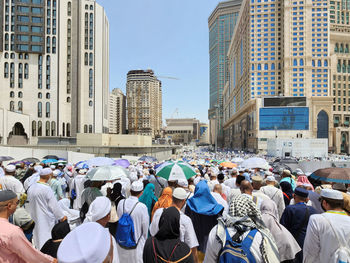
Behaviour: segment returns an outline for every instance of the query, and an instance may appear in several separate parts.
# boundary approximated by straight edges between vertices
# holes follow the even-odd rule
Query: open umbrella
[[[130,166],[130,162],[128,160],[124,159],[119,159],[115,161],[114,164],[115,165],[120,166],[126,168],[128,168]]]
[[[3,161],[7,161],[14,160],[14,158],[9,156],[0,156],[0,161],[2,162]]]
[[[57,160],[60,158],[58,156],[54,155],[47,155],[42,158],[44,159],[53,159]]]
[[[312,178],[321,180],[322,181],[340,183],[349,184],[350,182],[350,168],[325,168],[323,169],[319,169],[314,172],[310,175]]]
[[[76,170],[77,169],[89,169],[89,167],[87,163],[85,162],[87,161],[81,161],[79,162],[75,165]]]
[[[253,157],[248,159],[243,162],[242,161],[241,167],[242,167],[246,169],[252,169],[257,168],[264,169],[268,169],[268,163],[265,159],[257,157]]]
[[[38,163],[40,162],[40,160],[36,158],[32,157],[28,157],[30,158],[26,158],[22,160],[23,162]]]
[[[143,156],[141,157],[137,160],[150,163],[154,162],[158,162],[157,158],[150,156]]]
[[[174,181],[182,179],[188,180],[190,178],[196,175],[195,171],[191,166],[186,163],[182,162],[167,162],[159,167],[157,170],[156,175],[166,179],[167,180]]]
[[[113,159],[106,157],[95,157],[93,158],[86,161],[88,162],[86,162],[89,167],[96,167],[105,166],[109,166],[113,165],[115,161]]]
[[[231,168],[236,168],[237,166],[237,164],[229,162],[223,162],[219,164],[219,165],[223,167],[229,168],[233,169]]]
[[[45,164],[52,164],[57,163],[57,159],[45,159],[47,160],[43,160],[42,163]]]
[[[85,176],[92,181],[111,181],[115,180],[120,179],[123,177],[127,177],[129,173],[126,169],[120,166],[101,166],[95,168],[88,172],[89,173]]]
[[[244,162],[244,159],[239,157],[236,157],[231,160],[233,163],[240,163]]]

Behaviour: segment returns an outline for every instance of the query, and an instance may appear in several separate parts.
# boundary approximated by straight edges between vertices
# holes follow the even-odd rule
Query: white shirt
[[[217,227],[216,225],[210,232],[209,235],[208,240],[205,257],[203,262],[206,263],[214,263],[218,262],[219,253],[223,247],[220,242],[216,239]],[[253,240],[250,250],[257,263],[263,262],[262,257],[260,250],[260,245],[262,241],[262,235],[258,232],[257,232]],[[228,228],[228,231],[231,237],[237,232],[234,228]],[[248,231],[243,234],[244,238],[248,235],[249,231]]]
[[[117,244],[118,253],[120,262],[135,263],[143,263],[143,250],[148,234],[149,220],[148,209],[143,203],[139,202],[133,211],[131,215],[134,225],[135,242],[139,241],[136,249],[125,249],[121,247]],[[133,208],[138,201],[138,197],[130,196],[129,198],[120,201],[117,208],[117,212],[118,218],[122,217],[123,213],[130,213]],[[124,201],[125,203],[125,210],[123,211]]]
[[[64,217],[63,211],[60,208],[52,190],[48,184],[38,183],[34,183],[28,190],[28,202],[29,200],[28,209],[30,214],[35,223],[33,234],[34,243],[37,249],[41,249],[47,240],[51,238],[51,231],[54,226],[58,221]]]
[[[224,207],[223,215],[224,213],[224,215],[228,213],[228,203],[224,200],[220,194],[215,192],[211,192],[212,195],[216,201]]]
[[[224,184],[229,187],[231,188],[229,189],[235,189],[237,188],[236,183],[236,177],[231,177],[233,178],[230,178],[226,180],[225,180]]]
[[[327,263],[332,262],[332,256],[339,247],[340,246],[334,233],[328,221],[324,217],[328,219],[339,237],[345,240],[342,242],[347,242],[349,249],[350,239],[350,217],[345,215],[326,213],[322,214],[317,214],[310,217],[305,238],[303,250],[304,263]]]
[[[230,194],[231,188],[223,183],[219,184],[222,186],[222,190],[226,197],[228,198],[229,194]]]
[[[2,190],[10,190],[17,194],[19,194],[24,193],[24,189],[22,183],[12,175],[7,175],[0,177],[0,185],[2,186]]]
[[[216,184],[220,184],[218,180],[212,180],[208,181],[208,186],[211,192],[212,190],[213,192],[214,187]]]
[[[198,247],[199,245],[193,225],[191,219],[186,215],[182,212],[180,210],[180,239],[181,241],[186,243],[190,248]],[[150,233],[153,237],[154,236],[158,233],[159,229],[159,221],[164,209],[165,208],[158,208],[154,214],[152,222],[150,226]]]
[[[79,174],[71,181],[70,188],[70,193],[72,189],[75,189],[76,194],[76,198],[73,203],[73,209],[80,210],[82,205],[81,203],[81,199],[82,193],[84,189],[84,182],[88,179],[86,179],[85,175],[81,175]]]
[[[279,216],[280,219],[282,215],[285,208],[285,205],[283,196],[283,192],[279,189],[271,185],[267,185],[260,188],[260,191],[271,198],[271,200],[275,202],[276,204]]]

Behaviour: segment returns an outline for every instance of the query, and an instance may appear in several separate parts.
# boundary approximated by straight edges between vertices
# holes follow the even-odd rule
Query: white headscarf
[[[111,211],[111,202],[107,197],[101,196],[99,197],[97,197],[91,204],[85,218],[84,223],[89,222],[95,222],[103,218],[108,215]]]

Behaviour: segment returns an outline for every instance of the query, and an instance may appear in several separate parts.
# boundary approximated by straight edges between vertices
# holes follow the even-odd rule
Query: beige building
[[[113,89],[111,93],[110,92],[109,103],[109,133],[112,134],[125,134],[126,132],[126,97],[120,89]]]
[[[128,127],[129,134],[147,135],[153,138],[159,137],[161,135],[162,119],[162,88],[161,83],[154,74],[153,70],[133,70],[128,72],[127,77],[126,91],[127,95],[127,105]]]
[[[166,137],[172,140],[173,143],[178,144],[186,144],[186,145],[192,142],[193,141],[199,141],[201,135],[200,126],[200,121],[194,118],[179,118],[177,119],[166,119],[166,127],[164,128]]]
[[[328,14],[330,6],[328,1],[318,1],[314,0],[300,1],[291,0],[266,2],[243,0],[235,31],[233,35],[228,53],[230,79],[224,87],[224,114],[225,146],[237,149],[243,149],[253,151],[266,151],[267,140],[273,138],[327,138],[330,149],[334,148],[333,134],[332,105],[330,79],[330,72],[332,63],[329,47],[329,25]]]
[[[74,137],[78,132],[103,133],[108,132],[109,49],[109,24],[104,9],[93,0],[53,0],[49,1],[34,1],[30,5],[24,1],[0,1],[0,68],[4,71],[0,76],[0,94],[4,99],[0,101],[0,108],[3,113],[0,117],[0,121],[3,125],[0,131],[1,144],[22,144],[26,143],[35,144],[39,137]],[[15,123],[7,118],[14,114],[18,116]]]

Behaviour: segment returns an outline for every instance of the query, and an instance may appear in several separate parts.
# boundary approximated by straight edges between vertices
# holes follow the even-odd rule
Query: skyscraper
[[[129,134],[149,135],[153,138],[160,136],[162,124],[162,88],[161,83],[154,74],[153,70],[130,70],[127,75],[127,82],[126,86],[127,100],[128,128]]]
[[[219,3],[208,19],[209,33],[209,44],[210,66],[210,84],[209,93],[210,99],[209,104],[208,117],[210,122],[210,126],[215,128],[211,129],[210,139],[213,145],[217,135],[219,145],[222,145],[223,141],[223,91],[225,84],[228,79],[227,60],[227,53],[231,40],[231,39],[238,16],[242,0],[233,0]]]
[[[4,99],[0,101],[0,135],[2,139],[1,143],[16,143],[16,137],[23,137],[27,143],[35,143],[39,137],[68,137],[75,136],[78,132],[103,133],[108,132],[109,49],[109,23],[103,8],[93,0],[28,0],[24,1],[6,0],[0,2],[0,68],[2,72],[0,76],[0,94]]]
[[[109,105],[109,133],[114,134],[125,134],[126,132],[126,97],[120,89],[113,89],[111,93],[110,92]]]

